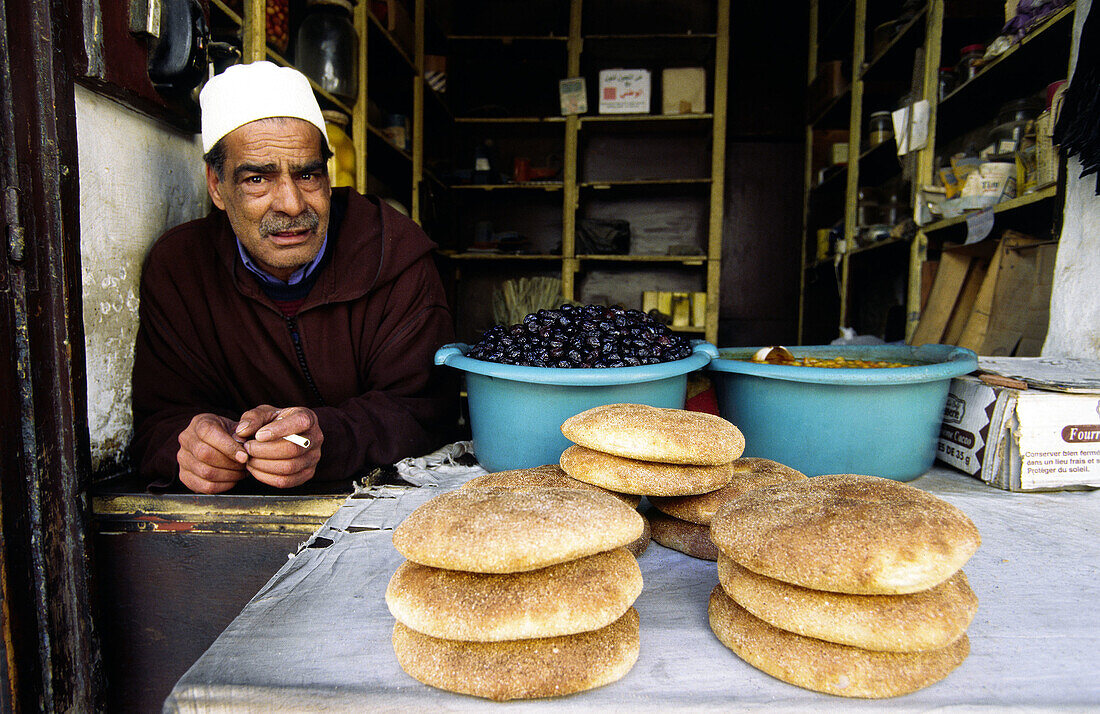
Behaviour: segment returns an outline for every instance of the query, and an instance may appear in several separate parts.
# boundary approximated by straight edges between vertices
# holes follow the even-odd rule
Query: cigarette
[[[309,448],[311,441],[307,438],[297,434],[290,434],[292,435],[283,436],[282,438],[295,444],[303,448]]]

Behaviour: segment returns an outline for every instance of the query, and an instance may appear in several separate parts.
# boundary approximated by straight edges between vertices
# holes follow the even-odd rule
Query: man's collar
[[[327,233],[314,259],[295,270],[285,282],[265,271],[257,265],[244,247],[239,238],[236,238],[238,251],[245,267],[266,284],[278,286],[291,286],[299,283],[310,275],[317,267],[326,251],[328,240]]]

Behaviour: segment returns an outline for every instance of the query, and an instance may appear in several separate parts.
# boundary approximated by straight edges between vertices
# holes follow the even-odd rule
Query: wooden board
[[[912,339],[912,345],[938,343],[942,340],[966,278],[972,258],[969,254],[944,251],[941,258],[928,302]]]

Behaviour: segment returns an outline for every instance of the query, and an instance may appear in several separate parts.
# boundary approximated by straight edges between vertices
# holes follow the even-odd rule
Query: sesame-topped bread
[[[716,490],[696,495],[671,497],[667,496],[650,496],[649,501],[654,507],[673,517],[690,522],[708,526],[716,513],[730,502],[754,489],[807,478],[803,473],[768,459],[752,457],[741,457],[730,464],[731,478],[728,484]]]
[[[723,554],[717,558],[719,579],[728,596],[754,615],[777,628],[811,637],[870,650],[902,652],[930,650],[946,647],[964,634],[977,610],[978,601],[961,570],[946,581],[928,590],[902,595],[856,595],[808,589],[763,576],[741,567]]]
[[[643,516],[617,498],[607,494],[576,489],[549,488],[529,491],[477,488],[462,488],[436,497],[414,510],[393,532],[393,545],[408,560],[432,567],[486,573],[510,573],[537,569],[624,546],[639,538],[644,530]]]
[[[729,464],[702,466],[635,460],[575,445],[569,447],[562,453],[560,461],[562,468],[573,478],[614,491],[649,496],[670,496],[703,493],[714,490],[728,484],[732,474]]]
[[[709,605],[709,620],[712,629],[720,641],[746,662],[780,680],[804,688],[840,696],[870,698],[893,697],[913,692],[941,680],[962,663],[969,654],[969,638],[964,634],[946,647],[940,649],[905,653],[872,651],[808,637],[779,629],[757,618],[733,601],[719,584],[712,592]]]
[[[904,594],[932,588],[955,574],[978,548],[981,539],[974,524],[961,510],[934,495],[900,482],[870,476],[840,474],[821,476],[754,490],[731,502],[712,519],[711,536],[721,552],[753,572],[807,588],[854,594]]]
[[[562,696],[608,684],[621,678],[631,669],[639,654],[639,620],[637,611],[632,608],[610,625],[594,631],[556,637],[489,642],[469,642],[428,637],[396,621],[392,641],[398,662],[404,671],[422,683],[445,690],[496,700],[526,699]]]
[[[642,574],[635,558],[626,549],[621,548],[522,573],[497,574],[474,573],[428,567],[406,560],[391,577],[386,593],[387,605],[396,619],[416,631],[437,638],[483,642],[557,636],[600,629],[620,618],[633,603],[642,590]]]
[[[706,413],[636,404],[611,404],[592,408],[567,419],[560,428],[564,436],[575,443],[591,449],[631,459],[677,464],[700,465],[728,464],[743,453],[745,445],[743,436],[736,426],[718,416]]]
[[[651,529],[652,539],[659,544],[698,559],[713,561],[718,560],[719,552],[710,537],[710,527],[675,518],[655,509],[651,509],[645,514]]]
[[[578,488],[584,490],[593,490],[611,494],[619,498],[632,507],[637,507],[640,502],[640,496],[612,491],[571,477],[557,463],[539,466],[491,473],[476,477],[465,483],[462,487],[503,488],[514,490],[522,490],[538,488]]]

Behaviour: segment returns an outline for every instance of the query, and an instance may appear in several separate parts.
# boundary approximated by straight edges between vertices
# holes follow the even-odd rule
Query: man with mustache
[[[258,62],[235,66],[209,80],[200,95],[207,187],[215,209],[206,217],[171,229],[154,244],[144,266],[133,377],[134,457],[142,473],[163,487],[178,482],[199,493],[223,493],[248,477],[277,488],[296,487],[312,479],[342,479],[356,476],[367,464],[385,464],[430,451],[445,442],[445,427],[453,404],[432,365],[434,350],[453,339],[452,320],[430,252],[434,245],[417,225],[382,201],[345,188],[331,189],[325,163],[331,154],[320,109],[306,78],[295,70]],[[306,446],[284,439],[294,434],[306,438]]]

